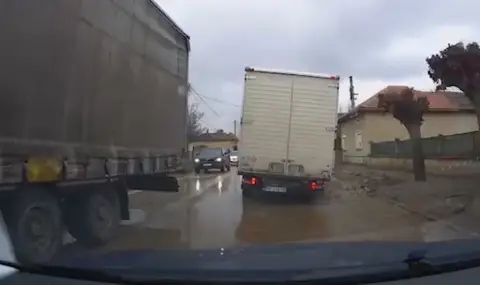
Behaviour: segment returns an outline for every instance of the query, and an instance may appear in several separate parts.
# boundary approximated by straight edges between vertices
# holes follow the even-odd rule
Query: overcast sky
[[[205,99],[213,111],[203,103],[201,107],[205,114],[204,122],[212,129],[233,130],[233,121],[240,119],[244,67],[248,65],[269,68],[288,69],[338,75],[342,77],[340,92],[340,104],[345,110],[348,103],[348,76],[353,75],[359,103],[389,84],[407,85],[420,89],[433,89],[434,85],[427,76],[425,58],[450,43],[479,40],[480,19],[476,13],[480,8],[480,2],[472,0],[443,1],[423,0],[388,1],[384,0],[295,0],[155,0],[182,28],[191,37],[190,80],[197,92],[204,96],[218,99]],[[191,101],[200,102],[194,96]]]

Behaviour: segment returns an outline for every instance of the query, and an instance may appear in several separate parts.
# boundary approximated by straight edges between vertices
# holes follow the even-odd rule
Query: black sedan
[[[229,150],[222,148],[203,148],[198,155],[194,160],[195,169],[195,173],[199,173],[202,171],[207,172],[212,169],[217,169],[223,172],[230,170],[230,163]]]

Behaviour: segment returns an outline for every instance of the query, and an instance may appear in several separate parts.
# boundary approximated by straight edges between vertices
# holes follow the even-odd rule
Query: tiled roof
[[[449,91],[439,92],[414,90],[415,96],[418,97],[427,97],[430,104],[428,108],[432,111],[439,110],[448,111],[473,110],[473,107],[468,99],[460,92],[453,92]],[[397,93],[401,92],[404,88],[408,88],[408,86],[387,86],[359,105],[357,106],[362,109],[377,109],[378,101],[378,94],[385,93]]]
[[[429,112],[447,112],[470,111],[474,110],[473,106],[466,96],[462,92],[442,91],[435,92],[433,91],[426,91],[414,90],[415,96],[418,97],[426,97],[429,102]],[[408,86],[404,86],[390,85],[379,91],[368,99],[366,100],[351,111],[338,119],[341,120],[346,120],[353,114],[360,112],[383,111],[381,108],[378,108],[378,95],[384,93],[400,93],[404,88],[408,88]]]
[[[221,133],[215,132],[217,133],[205,133],[198,136],[193,139],[193,141],[198,141],[202,142],[211,141],[237,141],[239,140],[238,137],[231,133]]]

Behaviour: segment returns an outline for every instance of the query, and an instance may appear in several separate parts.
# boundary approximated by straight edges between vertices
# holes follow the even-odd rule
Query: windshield
[[[221,156],[222,154],[222,149],[220,148],[204,148],[206,149],[202,149],[199,154],[199,157],[206,157]]]
[[[0,224],[4,227],[0,245],[21,264],[82,264],[98,268],[102,266],[138,269],[141,260],[160,260],[149,264],[153,269],[178,270],[234,267],[251,270],[283,270],[320,266],[315,262],[325,255],[334,267],[350,259],[341,257],[353,242],[380,244],[384,242],[417,243],[420,249],[438,241],[476,239],[480,234],[480,135],[477,128],[480,122],[480,48],[474,40],[478,28],[474,2],[443,5],[397,1],[389,7],[381,1],[277,1],[272,15],[272,1],[195,1],[191,0],[87,1],[0,0]],[[355,264],[365,264],[371,253],[358,248]],[[342,241],[340,254],[329,253],[327,246]],[[290,262],[292,256],[301,256],[310,263]],[[316,247],[307,253],[297,249],[306,244]],[[387,262],[377,255],[368,262]],[[412,6],[422,17],[411,15]],[[382,248],[377,251],[387,256],[389,250]]]

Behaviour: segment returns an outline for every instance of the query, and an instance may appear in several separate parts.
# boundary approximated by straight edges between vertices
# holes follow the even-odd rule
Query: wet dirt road
[[[215,173],[186,176],[180,179],[181,188],[179,193],[163,193],[132,191],[130,195],[132,220],[124,223],[118,237],[106,246],[94,251],[101,252],[140,249],[193,249],[228,248],[236,245],[315,241],[380,241],[433,241],[473,237],[473,233],[453,228],[442,221],[430,221],[382,201],[364,196],[357,196],[344,191],[338,181],[331,182],[324,196],[319,198],[315,203],[288,202],[283,199],[259,199],[242,197],[240,186],[240,178],[236,173],[236,168],[227,173]]]

